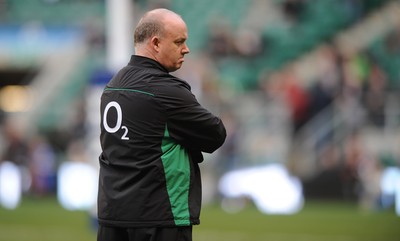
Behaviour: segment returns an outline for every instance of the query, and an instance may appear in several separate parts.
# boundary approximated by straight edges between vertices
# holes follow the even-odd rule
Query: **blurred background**
[[[394,0],[141,0],[0,0],[0,240],[94,240],[96,229],[96,208],[98,157],[100,153],[99,138],[99,98],[105,85],[116,71],[127,64],[133,51],[133,29],[144,12],[157,7],[168,8],[180,14],[188,25],[190,53],[181,69],[174,74],[189,82],[200,103],[222,118],[228,131],[227,141],[220,150],[207,156],[202,166],[204,210],[202,214],[202,224],[194,230],[194,240],[341,240],[400,240],[400,1]]]

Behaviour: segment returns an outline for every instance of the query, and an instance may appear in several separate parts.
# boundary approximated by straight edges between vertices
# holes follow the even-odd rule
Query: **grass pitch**
[[[355,204],[336,202],[313,202],[307,202],[303,210],[297,214],[286,216],[261,214],[253,207],[249,207],[242,211],[234,214],[225,213],[217,206],[205,206],[202,212],[201,225],[195,227],[193,233],[194,241],[290,241],[400,241],[400,217],[396,216],[393,210],[370,212],[361,211]],[[91,224],[89,216],[86,212],[78,211],[71,212],[64,209],[58,204],[56,198],[46,198],[44,199],[25,199],[17,209],[11,211],[0,208],[0,241],[92,241],[96,240],[95,230]]]
[[[198,241],[220,241],[224,240],[237,241],[337,241],[400,241],[400,217],[396,216],[393,210],[389,210],[377,212],[368,212],[362,211],[354,204],[335,202],[308,202],[302,211],[297,214],[288,216],[266,215],[260,213],[254,208],[249,208],[241,212],[234,214],[229,214],[225,213],[218,208],[206,208],[203,213],[202,218],[202,223],[194,232]]]
[[[73,241],[91,241],[95,240],[95,232],[90,226],[90,219],[88,213],[79,211],[70,212],[64,209],[60,206],[55,198],[41,198],[39,199],[24,199],[20,206],[14,210],[5,210],[0,208],[0,241]]]

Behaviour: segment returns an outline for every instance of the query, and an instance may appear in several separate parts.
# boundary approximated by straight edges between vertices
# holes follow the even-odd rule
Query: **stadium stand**
[[[210,0],[194,1],[180,0],[158,1],[135,0],[135,11],[144,11],[156,5],[168,7],[181,14],[187,23],[190,35],[188,43],[194,57],[205,58],[216,70],[215,82],[206,87],[203,99],[212,96],[217,109],[229,106],[238,122],[246,127],[240,133],[244,140],[258,139],[263,144],[270,145],[279,160],[291,159],[285,157],[295,153],[297,159],[308,160],[306,164],[300,161],[295,166],[317,173],[319,167],[317,163],[320,153],[314,149],[323,136],[334,133],[336,144],[344,140],[350,133],[345,125],[356,113],[351,111],[341,117],[339,112],[332,118],[332,105],[319,109],[319,113],[308,120],[308,127],[299,130],[300,135],[310,131],[294,141],[292,130],[293,126],[282,106],[272,102],[263,91],[271,86],[274,79],[290,82],[292,76],[297,85],[290,89],[291,101],[296,102],[294,95],[300,99],[309,92],[318,90],[316,84],[320,78],[321,56],[327,48],[334,52],[351,45],[349,39],[359,45],[350,65],[369,73],[374,60],[388,77],[391,100],[387,111],[394,113],[397,91],[400,86],[399,68],[400,60],[398,24],[398,1],[390,0],[338,0],[254,0],[250,1],[236,0]],[[101,75],[105,68],[105,46],[106,12],[104,0],[36,0],[22,1],[0,0],[0,69],[33,69],[35,73],[29,83],[41,93],[37,98],[41,109],[34,112],[25,121],[40,129],[49,130],[58,128],[73,118],[69,115],[74,102],[83,96],[83,91],[93,76]],[[13,45],[8,39],[6,49],[1,46],[10,35],[15,40],[21,32],[33,37],[29,46],[16,41]],[[259,157],[266,154],[262,145],[254,142],[243,143],[242,157],[256,148],[261,153]],[[307,151],[306,157],[290,149],[299,143],[311,145],[303,149]],[[382,135],[368,129],[368,138]],[[396,127],[399,119],[395,116],[390,124]],[[273,115],[276,119],[264,126]],[[271,133],[277,138],[264,138]],[[256,122],[258,129],[254,129],[252,121]],[[362,30],[363,35],[352,35]],[[289,69],[294,70],[294,76],[290,75]],[[31,44],[42,41],[41,45]],[[59,52],[57,56],[48,54]],[[359,108],[365,111],[366,105]],[[215,98],[214,93],[222,95]],[[65,41],[71,36],[71,41]],[[53,48],[53,43],[59,47]],[[304,171],[298,168],[300,174]]]
[[[197,53],[207,52],[209,47],[210,30],[214,24],[222,23],[224,27],[231,31],[231,40],[237,37],[236,33],[243,28],[251,28],[256,24],[264,46],[259,55],[250,57],[238,55],[233,49],[226,57],[213,59],[221,75],[220,79],[223,84],[233,85],[233,89],[244,90],[258,89],[260,73],[271,73],[281,68],[287,63],[296,59],[311,51],[320,44],[331,41],[339,32],[362,20],[369,14],[385,4],[388,0],[380,1],[376,0],[354,1],[347,0],[338,2],[333,0],[321,1],[293,1],[277,0],[272,2],[276,10],[281,11],[285,14],[291,14],[273,23],[259,24],[269,16],[257,15],[256,19],[247,26],[243,26],[243,22],[254,14],[254,9],[263,12],[259,7],[261,0],[247,1],[234,0],[230,1],[199,1],[193,2],[178,0],[160,1],[181,14],[185,19],[191,32],[189,42],[192,52]],[[104,1],[89,0],[85,1],[72,0],[56,1],[33,0],[28,2],[16,1],[2,1],[3,12],[2,19],[3,24],[24,24],[31,22],[39,22],[44,25],[69,26],[77,26],[85,28],[86,20],[95,18],[100,20],[105,26],[105,6]],[[391,76],[395,74],[395,68],[388,65],[396,66],[396,61],[386,61],[378,42],[373,46],[373,51],[377,57],[383,61]],[[145,9],[158,1],[137,1],[139,7]],[[298,3],[295,7],[287,3],[292,2]],[[266,14],[272,13],[265,9]]]
[[[37,21],[47,25],[66,25],[71,26],[76,25],[80,25],[87,19],[95,18],[104,19],[105,11],[105,6],[103,1],[92,0],[82,1],[78,0],[56,1],[35,0],[25,1],[9,1],[5,0],[3,6],[6,10],[2,19],[3,23],[16,24],[24,24],[31,21]]]

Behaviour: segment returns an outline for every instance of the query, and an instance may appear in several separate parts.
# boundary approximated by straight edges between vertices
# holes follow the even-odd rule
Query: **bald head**
[[[135,46],[143,43],[147,40],[154,36],[163,36],[165,29],[166,24],[171,20],[179,20],[183,21],[179,15],[172,11],[162,8],[158,8],[160,9],[155,9],[148,12],[142,17],[137,26],[134,33],[134,40]]]

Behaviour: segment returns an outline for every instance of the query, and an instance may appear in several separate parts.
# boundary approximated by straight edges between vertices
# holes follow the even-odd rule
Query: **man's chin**
[[[178,64],[175,66],[173,71],[175,71],[181,68],[182,67],[182,63]],[[172,71],[171,70],[171,72],[172,72]]]

